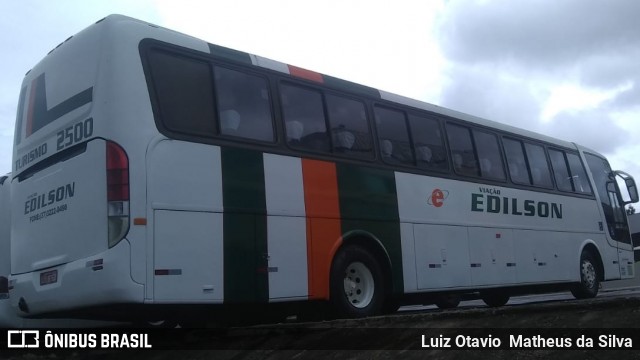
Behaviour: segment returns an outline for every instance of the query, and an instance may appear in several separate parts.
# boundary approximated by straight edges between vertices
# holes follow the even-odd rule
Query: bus
[[[11,274],[8,286],[12,305],[24,317],[99,317],[136,316],[160,319],[181,316],[202,316],[212,309],[265,310],[284,304],[285,309],[304,309],[306,304],[329,304],[337,316],[360,317],[388,313],[404,304],[429,302],[454,307],[456,298],[475,293],[490,306],[502,306],[515,294],[560,289],[571,290],[577,299],[597,296],[601,281],[633,277],[633,252],[624,206],[639,199],[633,177],[611,169],[605,157],[583,146],[421,102],[276,61],[213,44],[148,23],[119,15],[110,15],[63,42],[27,73],[19,93],[11,185]]]

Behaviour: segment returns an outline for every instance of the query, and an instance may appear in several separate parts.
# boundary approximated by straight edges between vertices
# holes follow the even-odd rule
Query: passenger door
[[[618,261],[620,272],[622,278],[632,277],[634,273],[633,268],[633,256],[630,232],[624,207],[620,202],[620,192],[613,173],[607,161],[603,158],[590,154],[585,154],[586,159],[593,177],[600,200],[606,224],[602,225],[611,240],[615,242],[618,249]]]

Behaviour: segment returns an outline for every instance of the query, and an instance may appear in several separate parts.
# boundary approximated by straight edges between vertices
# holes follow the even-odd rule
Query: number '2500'
[[[57,150],[61,150],[72,145],[80,142],[92,136],[93,132],[93,118],[89,118],[85,120],[68,127],[61,131],[57,133]]]

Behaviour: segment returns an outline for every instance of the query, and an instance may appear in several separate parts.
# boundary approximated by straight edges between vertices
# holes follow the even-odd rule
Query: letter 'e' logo
[[[443,206],[444,204],[444,200],[448,197],[449,193],[447,190],[435,189],[434,189],[430,197],[427,202],[428,204],[438,208]]]

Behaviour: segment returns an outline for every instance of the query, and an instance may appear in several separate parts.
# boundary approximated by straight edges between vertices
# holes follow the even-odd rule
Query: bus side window
[[[506,179],[503,166],[501,152],[497,137],[493,134],[473,129],[473,134],[482,177],[487,179],[504,181]]]
[[[220,126],[220,134],[268,142],[274,142],[273,123],[267,80],[262,77],[220,67],[215,67],[215,78],[216,96]]]
[[[375,107],[375,120],[378,136],[380,142],[381,152],[383,162],[390,164],[399,164],[414,165],[414,158],[410,143],[405,116],[403,112],[379,107]]]
[[[281,103],[287,137],[287,144],[293,148],[304,149],[313,151],[330,152],[330,141],[328,136],[322,98],[322,94],[317,91],[301,87],[288,84],[282,84],[280,88]]]
[[[331,128],[333,151],[339,153],[343,153],[350,156],[373,158],[371,135],[364,105],[362,102],[347,98],[328,94],[326,95],[327,109],[329,116],[329,124]]]
[[[525,148],[529,165],[531,168],[531,172],[533,185],[548,188],[552,188],[553,184],[544,148],[541,146],[528,143],[525,143]]]
[[[478,165],[477,157],[475,153],[471,136],[470,129],[458,125],[448,124],[447,127],[447,135],[452,156],[455,172],[460,175],[467,176],[472,176],[476,177],[480,176],[480,169]]]
[[[432,170],[447,171],[449,168],[444,141],[438,120],[413,115],[409,115],[410,132],[412,136],[418,167]]]
[[[559,190],[564,191],[573,191],[570,175],[565,159],[564,152],[562,151],[550,149],[549,151],[549,155],[551,162],[555,179],[557,185]]]
[[[580,193],[587,194],[591,194],[592,190],[583,165],[578,155],[571,153],[566,154],[571,173],[571,177],[574,185],[574,191]]]
[[[201,137],[212,137],[215,133],[216,124],[214,120],[214,112],[212,72],[209,63],[162,51],[152,51],[149,55],[149,61],[153,83],[156,107],[159,113],[155,115],[160,119],[159,123],[166,129],[173,132]]]
[[[522,146],[522,141],[505,138],[503,140],[503,144],[510,176],[513,183],[527,185],[531,185],[529,173],[526,163],[526,160]]]
[[[285,127],[286,129],[286,139],[289,144],[293,146],[301,146],[301,139],[304,132],[304,124],[301,122],[296,120],[286,121]]]

